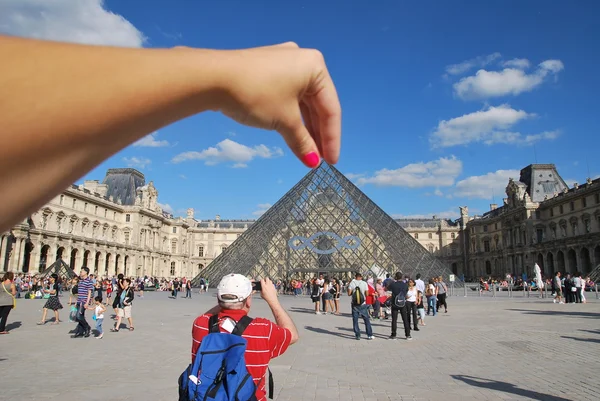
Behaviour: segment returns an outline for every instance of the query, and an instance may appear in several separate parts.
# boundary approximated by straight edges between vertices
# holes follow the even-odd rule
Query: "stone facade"
[[[223,220],[218,217],[209,221],[199,221],[194,218],[194,209],[188,209],[186,218],[175,218],[162,210],[158,202],[158,192],[151,181],[147,186],[143,174],[133,169],[110,169],[102,184],[98,181],[86,181],[80,186],[73,185],[36,212],[0,237],[0,270],[19,272],[39,272],[59,258],[76,270],[87,265],[95,274],[106,275],[121,273],[131,276],[194,277],[242,233],[253,221]]]
[[[465,216],[467,230],[466,234],[468,246],[466,276],[474,278],[482,276],[504,277],[505,273],[533,275],[533,267],[537,262],[545,276],[549,276],[557,271],[573,273],[579,271],[585,274],[590,272],[600,264],[600,179],[593,180],[589,179],[582,185],[575,184],[569,189],[553,164],[535,164],[522,168],[519,181],[509,180],[503,206],[492,205],[491,210],[483,215],[471,218]]]

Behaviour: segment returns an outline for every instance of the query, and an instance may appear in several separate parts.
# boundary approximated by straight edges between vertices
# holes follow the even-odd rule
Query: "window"
[[[587,201],[585,197],[583,198],[582,199],[582,206],[583,208],[587,207]]]
[[[105,207],[104,214],[105,219],[107,216],[107,210]]]
[[[550,217],[553,217],[554,215],[554,208],[552,208],[554,207],[550,208]]]
[[[536,230],[537,238],[537,242],[540,243],[543,241],[543,229],[539,228]]]
[[[433,238],[433,234],[431,233],[429,233],[428,236],[429,239],[432,239]]]
[[[116,212],[113,212],[113,220],[117,219],[116,218]]]
[[[488,227],[489,226],[485,225],[483,227],[483,232],[488,232]]]
[[[97,215],[98,211],[98,206],[95,206],[94,214]]]
[[[564,210],[563,205],[560,205],[559,208],[559,213],[562,214],[564,213]]]
[[[495,223],[495,230],[498,230],[498,223]]]
[[[596,193],[595,196],[595,202],[596,204],[600,204],[600,194],[598,193]]]
[[[60,198],[60,202],[59,200],[60,205],[63,205],[64,199],[64,195],[61,195]]]
[[[433,244],[429,244],[428,247],[430,253],[434,253],[434,248]]]
[[[457,252],[457,251],[456,247],[452,247],[451,250],[451,252],[452,256],[456,256]]]
[[[170,269],[170,275],[173,276],[175,275],[175,268],[176,264],[175,262],[171,262]]]
[[[131,217],[130,214],[126,214],[125,216],[125,220],[126,222],[130,222],[131,221]]]
[[[204,247],[202,246],[201,245],[198,249],[198,256],[200,257],[204,257]]]
[[[451,238],[454,239],[455,237],[455,233],[451,233]]]
[[[418,237],[418,233],[415,233],[414,235],[415,239],[416,239],[420,238]]]
[[[175,235],[177,232],[177,227],[173,227],[172,231]]]
[[[84,204],[84,212],[87,211],[88,204],[86,201]]]
[[[130,238],[130,234],[129,232],[125,232],[124,235],[124,239],[125,245],[129,245]]]
[[[489,240],[485,240],[487,241],[484,241],[484,251],[486,252],[490,252],[490,244]]]
[[[73,199],[72,204],[72,208],[75,209],[76,207],[77,200],[75,199]]]
[[[171,246],[171,252],[172,254],[176,254],[177,252],[177,241],[175,240],[173,240]]]
[[[537,210],[535,212],[536,219],[540,219],[541,217],[540,212],[541,211]]]
[[[574,211],[575,209],[574,203],[572,200],[570,203],[570,211]]]

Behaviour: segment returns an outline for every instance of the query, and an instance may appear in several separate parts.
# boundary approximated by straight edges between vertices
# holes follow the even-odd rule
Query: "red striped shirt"
[[[258,401],[266,401],[265,378],[266,371],[270,360],[284,353],[290,344],[291,338],[291,332],[287,329],[282,328],[267,319],[261,318],[254,318],[250,325],[247,327],[242,336],[247,340],[247,347],[245,355],[245,359],[248,372],[252,375],[254,382],[257,387],[256,394]],[[192,329],[192,362],[200,346],[203,337],[208,334],[208,323],[211,315],[205,314],[195,319]],[[236,321],[248,313],[243,310],[229,310],[225,313],[219,313],[219,318],[228,317]],[[222,327],[220,332],[226,332]]]

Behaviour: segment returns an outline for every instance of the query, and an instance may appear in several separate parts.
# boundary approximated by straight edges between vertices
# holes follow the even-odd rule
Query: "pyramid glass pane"
[[[234,272],[255,278],[290,279],[302,273],[315,274],[322,272],[334,275],[359,271],[379,276],[385,273],[394,274],[397,270],[414,277],[419,272],[424,278],[443,276],[447,280],[451,270],[423,247],[397,223],[333,166],[323,162],[319,167],[311,171],[207,267],[201,275],[216,285],[223,275]],[[192,283],[198,286],[200,275]]]

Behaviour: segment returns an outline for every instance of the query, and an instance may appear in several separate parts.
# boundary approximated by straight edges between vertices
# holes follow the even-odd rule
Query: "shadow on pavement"
[[[592,330],[579,329],[578,331],[587,332],[593,334],[600,334],[600,329]]]
[[[353,334],[352,335],[348,335],[341,333],[331,331],[321,328],[314,327],[310,326],[303,327],[307,330],[317,333],[322,334],[326,334],[349,339],[353,339],[355,338]]]
[[[315,312],[314,308],[306,308],[292,307],[288,309],[290,312],[299,313],[303,313],[310,314],[319,316],[315,314]],[[351,317],[351,314],[345,313],[341,313],[340,315],[336,315],[334,316]],[[328,313],[329,316],[332,313]]]
[[[513,394],[530,399],[538,400],[557,401],[569,401],[569,399],[538,392],[521,388],[509,383],[500,381],[464,375],[451,375],[452,378],[459,380],[471,386],[483,388]]]
[[[353,334],[350,338],[354,338],[354,332],[353,328],[343,327],[337,327],[338,330],[347,331],[352,333]],[[387,339],[389,337],[387,336],[375,333],[373,333],[373,336],[377,338]],[[359,323],[359,327],[361,328],[361,334],[362,336],[366,336],[366,334],[364,330],[364,325],[363,327],[362,323]]]
[[[522,312],[526,314],[543,315],[561,316],[580,317],[585,317],[596,318],[600,317],[600,313],[588,312],[566,311],[568,310],[562,311],[542,311],[538,310],[516,309],[505,309],[508,311],[513,311]]]
[[[22,322],[20,321],[15,321],[17,322],[13,322],[6,324],[6,331],[9,331],[20,328],[22,326]]]
[[[599,343],[600,345],[600,339],[590,338],[581,338],[569,336],[561,336],[561,338],[570,339],[583,342]]]

